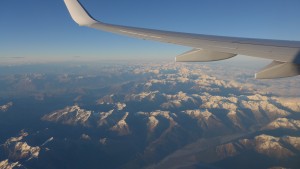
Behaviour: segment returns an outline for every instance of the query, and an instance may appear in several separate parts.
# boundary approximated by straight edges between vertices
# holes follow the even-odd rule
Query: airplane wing
[[[73,20],[81,26],[85,26],[96,29],[122,35],[143,39],[175,44],[179,45],[192,47],[194,49],[176,57],[176,62],[201,62],[223,60],[233,57],[239,54],[269,59],[274,60],[271,64],[262,69],[260,72],[256,73],[255,77],[259,79],[268,79],[295,76],[300,74],[300,42],[294,41],[271,40],[261,39],[242,38],[196,34],[175,32],[133,27],[110,24],[98,21],[91,16],[83,7],[78,0],[64,0],[65,3]]]

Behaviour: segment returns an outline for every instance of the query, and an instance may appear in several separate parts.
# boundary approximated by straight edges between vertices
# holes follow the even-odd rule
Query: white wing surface
[[[300,42],[294,41],[271,40],[261,39],[242,38],[219,36],[195,34],[175,32],[133,27],[110,24],[97,21],[85,10],[78,0],[64,0],[67,7],[73,20],[81,26],[86,26],[95,29],[142,39],[163,42],[192,47],[192,50],[176,57],[176,61],[181,62],[191,62],[214,61],[227,59],[239,55],[237,54],[270,59],[274,60],[271,64],[256,74],[256,78],[264,79],[288,77],[298,75],[300,74]]]

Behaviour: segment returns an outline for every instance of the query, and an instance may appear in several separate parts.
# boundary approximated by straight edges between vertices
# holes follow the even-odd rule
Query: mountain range
[[[218,78],[209,74],[210,67],[206,66],[167,63],[165,64],[150,64],[119,65],[115,67],[102,66],[99,74],[90,67],[88,72],[68,74],[55,73],[31,74],[25,76],[31,87],[25,87],[22,93],[11,95],[11,88],[19,89],[18,85],[4,85],[7,91],[0,100],[0,134],[4,136],[0,140],[0,168],[6,169],[11,168],[119,168],[171,169],[188,168],[194,169],[211,168],[229,169],[240,168],[300,168],[300,102],[298,97],[285,97],[262,90],[254,83],[243,83],[243,81],[226,80]],[[0,79],[6,79],[7,84],[14,84],[25,75],[2,75]],[[71,70],[76,69],[72,66]]]

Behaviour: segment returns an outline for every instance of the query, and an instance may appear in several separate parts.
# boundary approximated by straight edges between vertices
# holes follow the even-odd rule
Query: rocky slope
[[[25,132],[22,132],[19,137],[13,137],[9,139],[3,144],[1,146],[2,156],[6,156],[4,157],[8,158],[0,162],[0,167],[1,169],[5,169],[26,168],[18,161],[23,160],[29,160],[33,158],[38,158],[40,150],[40,147],[33,147],[29,146],[26,142],[22,142],[23,138],[29,135]]]
[[[53,140],[53,137],[52,137],[45,141],[42,145],[38,146],[31,146],[25,141],[27,140],[31,140],[26,137],[29,137],[29,134],[23,130],[21,130],[19,136],[15,137],[12,137],[6,140],[5,143],[0,146],[0,158],[1,156],[2,160],[0,163],[0,168],[3,169],[23,169],[28,168],[23,165],[23,163],[28,163],[33,160],[37,160],[39,157],[42,150],[42,148],[44,152],[47,148],[45,147],[44,146]]]
[[[289,129],[296,130],[300,130],[300,120],[289,119],[285,118],[279,118],[270,123],[265,127],[262,129],[266,130],[283,129]]]
[[[26,169],[26,167],[25,167],[20,164],[19,163],[19,162],[12,163],[14,162],[10,163],[8,159],[7,160],[1,161],[0,164],[0,169]]]

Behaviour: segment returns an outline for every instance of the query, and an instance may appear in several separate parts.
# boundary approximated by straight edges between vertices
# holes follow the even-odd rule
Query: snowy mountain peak
[[[114,110],[114,109],[107,112],[102,112],[100,113],[100,117],[97,123],[98,123],[98,126],[102,126],[107,124],[108,123],[107,118],[113,114]]]
[[[119,111],[123,110],[126,106],[126,105],[127,104],[123,103],[118,102],[116,105],[116,106]]]
[[[279,118],[274,121],[270,123],[265,127],[262,129],[266,129],[269,130],[281,128],[288,129],[296,130],[300,129],[300,121],[298,120],[289,119],[285,118]]]
[[[121,136],[130,134],[130,130],[128,124],[126,122],[126,118],[127,118],[129,114],[127,111],[125,114],[119,122],[111,128],[111,130],[116,132]]]
[[[13,102],[10,102],[4,105],[0,106],[0,111],[4,112],[8,111],[9,108],[13,106]]]
[[[198,110],[187,110],[183,112],[185,113],[193,118],[200,119],[202,119],[206,121],[211,117],[214,117],[214,115],[206,109],[205,110],[201,110],[197,109]]]
[[[29,146],[26,142],[21,142],[16,140],[12,141],[9,141],[12,139],[8,139],[3,146],[4,149],[7,153],[8,151],[8,158],[12,160],[18,160],[25,159],[38,158],[40,150],[40,147],[36,146],[37,147],[33,147]]]
[[[28,136],[29,134],[27,132],[21,131],[18,137],[13,137],[9,138],[6,142],[17,142],[23,140],[23,138]]]
[[[256,151],[262,154],[268,155],[268,156],[277,158],[278,159],[286,158],[292,156],[294,156],[294,153],[290,151],[290,150],[286,148],[279,142],[280,138],[275,137],[267,135],[259,135],[261,136],[256,136],[254,142],[255,140],[255,147]],[[279,152],[281,153],[278,153]]]
[[[299,137],[286,136],[282,138],[282,140],[292,146],[296,149],[300,151],[300,137]]]
[[[67,107],[61,110],[56,111],[42,117],[42,120],[48,121],[61,122],[64,124],[68,124],[72,125],[81,124],[86,126],[90,125],[88,124],[88,120],[93,112],[82,109],[77,105],[75,105],[73,106]]]
[[[9,160],[7,159],[3,161],[0,161],[0,169],[25,169],[25,167],[24,167],[18,162],[9,162]]]
[[[155,117],[156,116],[151,116],[149,117],[148,118],[148,123],[147,124],[149,132],[153,132],[157,126],[158,126],[159,122]]]

